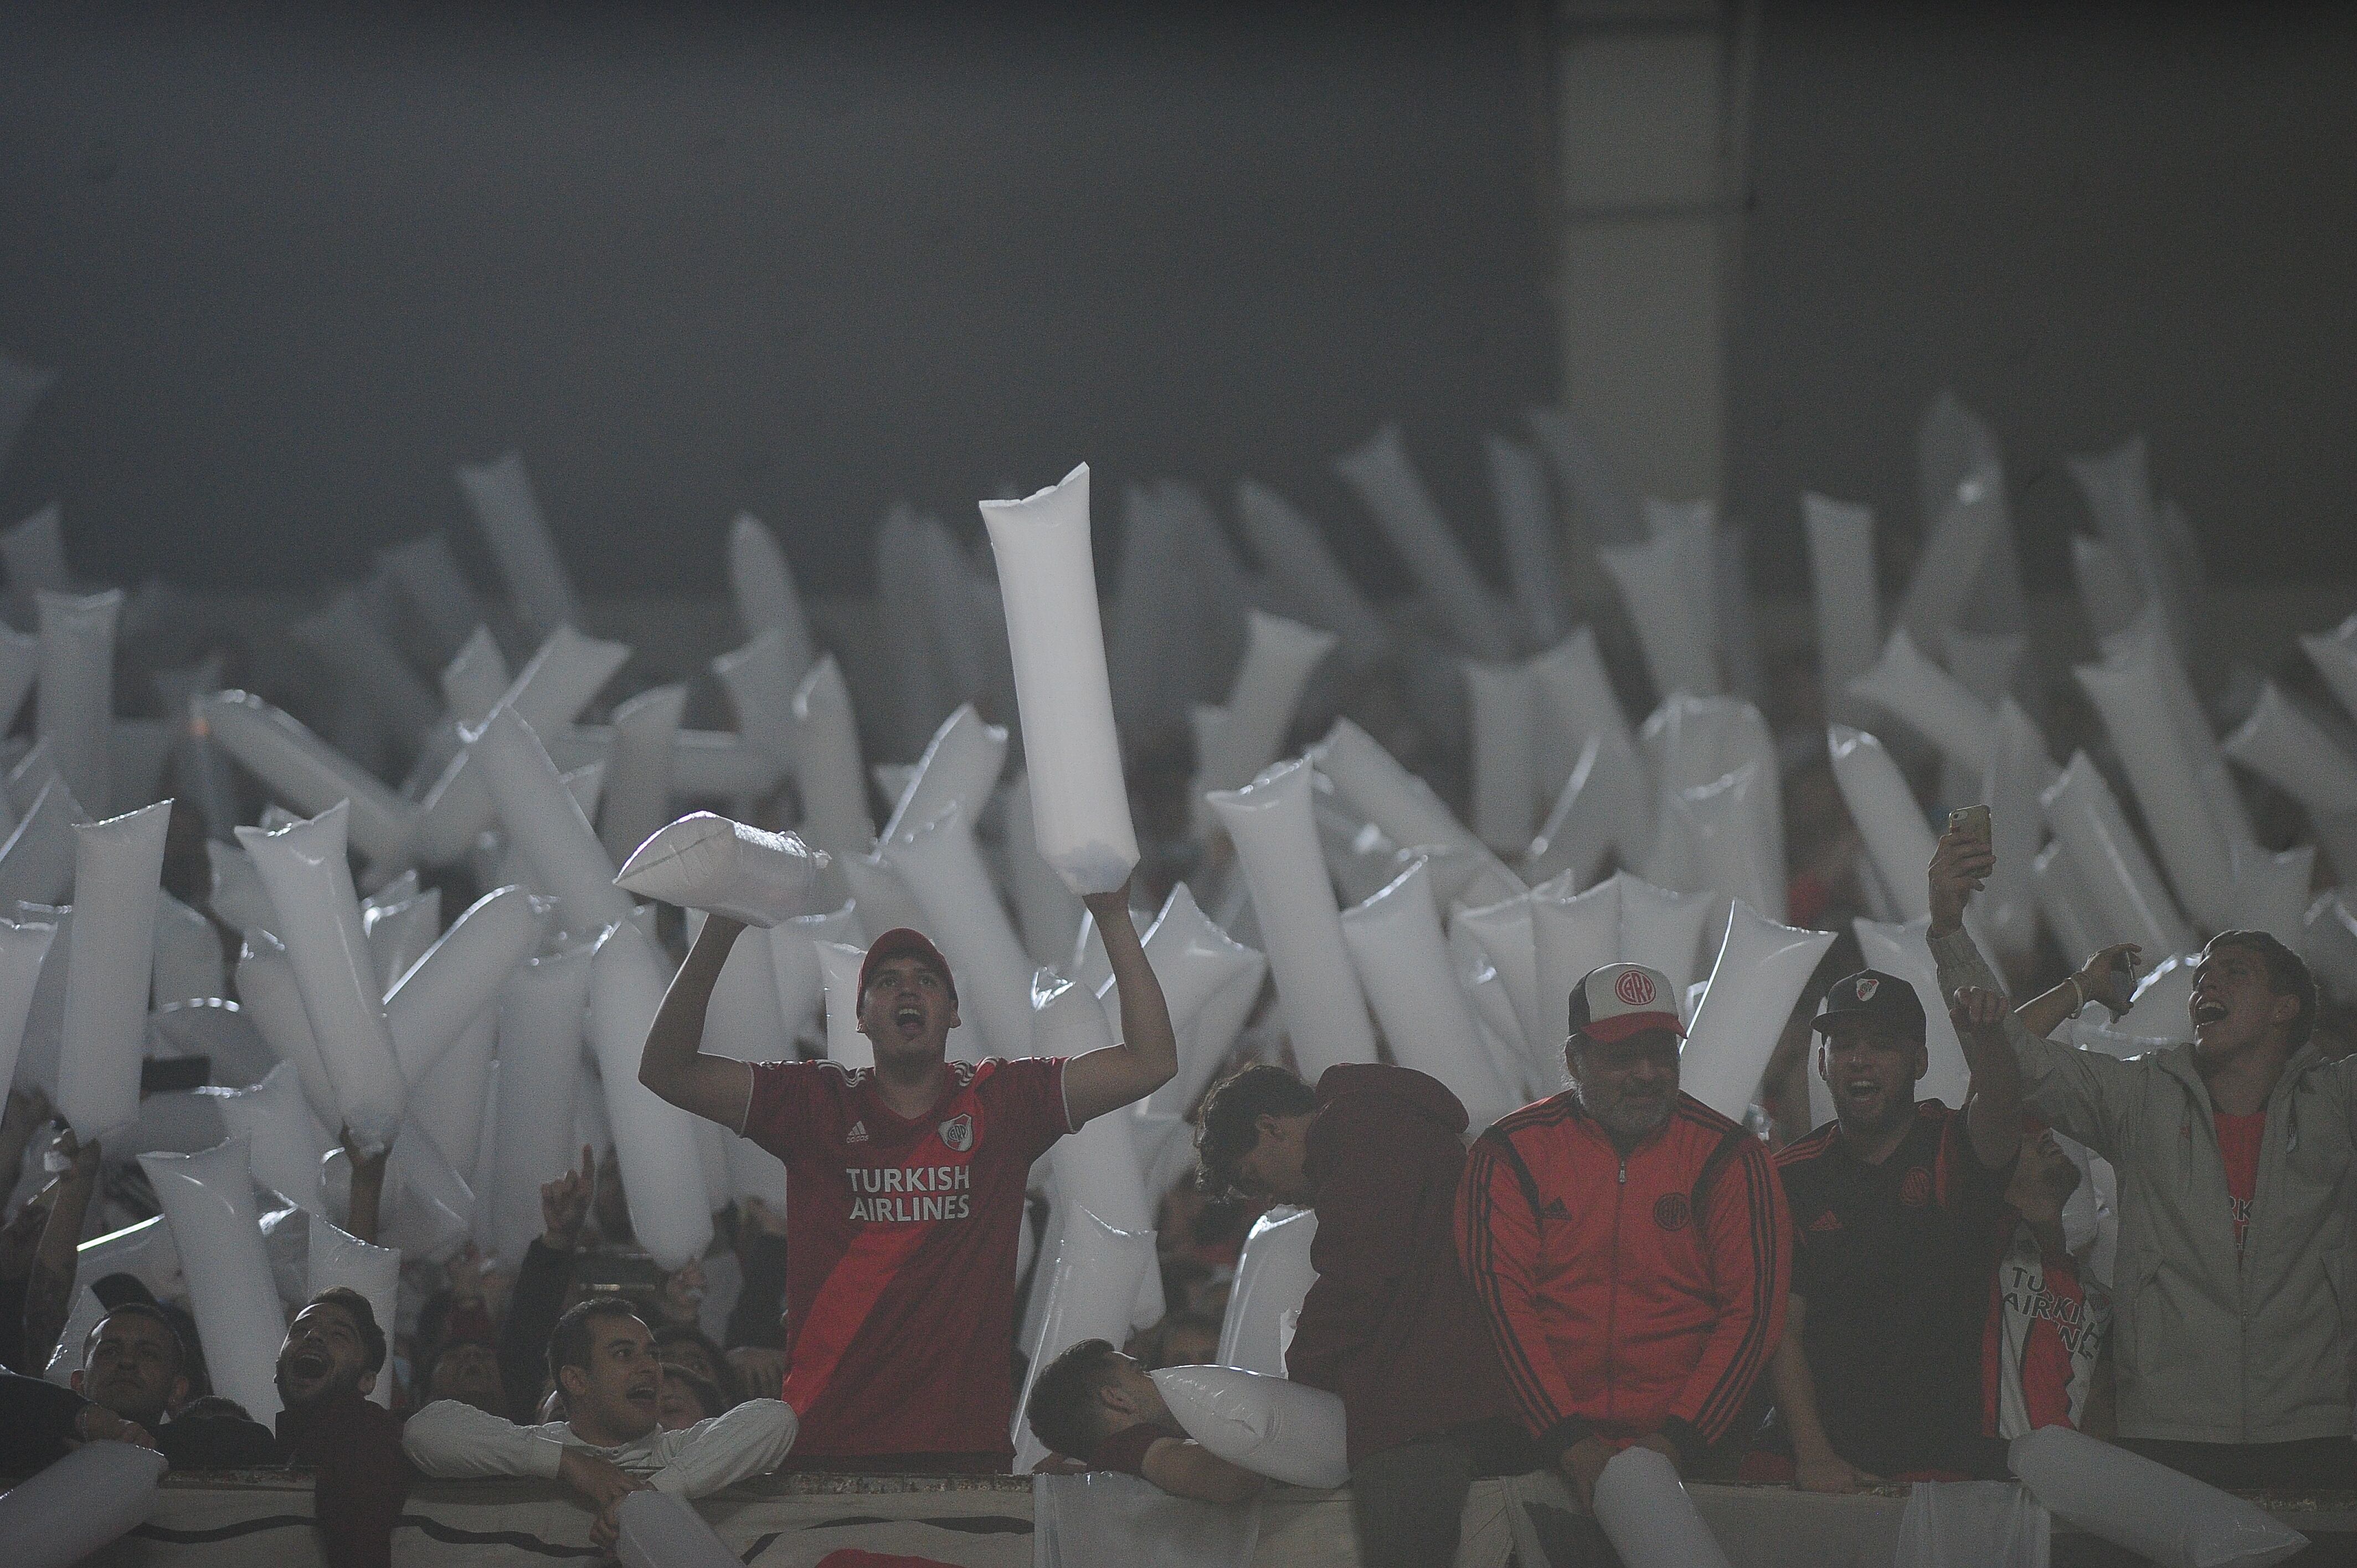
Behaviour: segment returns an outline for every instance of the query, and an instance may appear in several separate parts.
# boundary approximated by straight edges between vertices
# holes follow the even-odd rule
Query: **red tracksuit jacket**
[[[1787,1207],[1765,1146],[1738,1124],[1681,1093],[1667,1123],[1624,1157],[1568,1090],[1507,1115],[1473,1144],[1458,1197],[1457,1225],[1460,1258],[1487,1317],[1524,1422],[1550,1456],[1593,1434],[1624,1444],[1658,1430],[1676,1444],[1687,1467],[1733,1423],[1783,1331],[1790,1270]]]

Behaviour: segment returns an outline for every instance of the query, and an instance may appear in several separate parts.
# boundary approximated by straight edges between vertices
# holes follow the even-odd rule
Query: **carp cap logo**
[[[1922,1207],[1929,1202],[1932,1195],[1933,1183],[1931,1172],[1924,1167],[1917,1166],[1910,1169],[1902,1180],[1900,1196],[1902,1205],[1911,1208]]]
[[[1641,1006],[1652,1004],[1656,998],[1655,988],[1650,976],[1641,971],[1632,969],[1620,974],[1615,983],[1615,991],[1618,997],[1624,1004],[1631,1006]]]
[[[1664,1230],[1674,1231],[1684,1228],[1692,1217],[1689,1200],[1684,1194],[1673,1192],[1663,1196],[1657,1199],[1653,1207],[1653,1219],[1658,1227]]]
[[[938,1131],[944,1144],[952,1151],[963,1154],[971,1149],[974,1140],[972,1113],[963,1113],[941,1124]]]
[[[1878,978],[1869,976],[1857,979],[1854,985],[1856,1002],[1862,1004],[1871,1001],[1878,989],[1879,983]]]

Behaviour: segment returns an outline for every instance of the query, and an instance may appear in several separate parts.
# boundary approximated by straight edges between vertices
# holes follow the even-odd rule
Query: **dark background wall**
[[[61,499],[74,562],[92,576],[285,588],[366,570],[368,550],[437,525],[467,532],[449,465],[521,446],[587,592],[717,592],[724,525],[740,506],[777,524],[816,592],[864,590],[874,520],[901,498],[970,527],[977,494],[1047,482],[1086,456],[1105,477],[1266,478],[1333,525],[1346,556],[1380,582],[1396,572],[1327,471],[1326,458],[1396,416],[1441,497],[1493,565],[1478,441],[1555,385],[1547,238],[1536,209],[1522,13],[1512,5],[1006,7],[516,5],[196,8],[21,0],[0,17],[0,347],[64,373],[0,477],[0,518]],[[2357,10],[2100,11],[1768,5],[1761,37],[1741,319],[1732,350],[1730,500],[1762,530],[1762,582],[1800,585],[1794,494],[1807,485],[1912,516],[1912,421],[1945,382],[1997,423],[2043,559],[2075,512],[2054,460],[2142,426],[2226,575],[2356,571],[2347,368],[2357,361]]]

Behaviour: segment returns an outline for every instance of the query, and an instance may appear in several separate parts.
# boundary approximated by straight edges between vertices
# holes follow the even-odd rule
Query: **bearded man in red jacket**
[[[1473,1479],[1533,1468],[1481,1314],[1458,1263],[1452,1225],[1469,1117],[1458,1099],[1437,1079],[1405,1068],[1370,1064],[1330,1067],[1313,1089],[1279,1066],[1251,1066],[1214,1087],[1200,1112],[1198,1182],[1203,1188],[1314,1208],[1318,1217],[1310,1260],[1319,1277],[1308,1293],[1285,1360],[1290,1380],[1330,1391],[1344,1401],[1353,1514],[1361,1561],[1372,1568],[1422,1568],[1452,1561],[1466,1495]]]
[[[1681,1026],[1666,978],[1640,965],[1616,962],[1588,973],[1569,998],[1566,1055],[1573,1088],[1503,1117],[1471,1149],[1457,1209],[1457,1235],[1467,1274],[1481,1305],[1525,1425],[1587,1508],[1606,1462],[1633,1444],[1655,1447],[1686,1475],[1737,1420],[1783,1331],[1790,1270],[1787,1205],[1764,1144],[1741,1126],[1679,1090]]]

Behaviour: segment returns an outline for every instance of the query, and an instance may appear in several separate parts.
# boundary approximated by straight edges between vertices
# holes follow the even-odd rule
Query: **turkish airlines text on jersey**
[[[970,1212],[971,1168],[963,1165],[907,1167],[845,1167],[846,1179],[855,1195],[849,1217],[853,1220],[909,1223],[969,1218]]]

